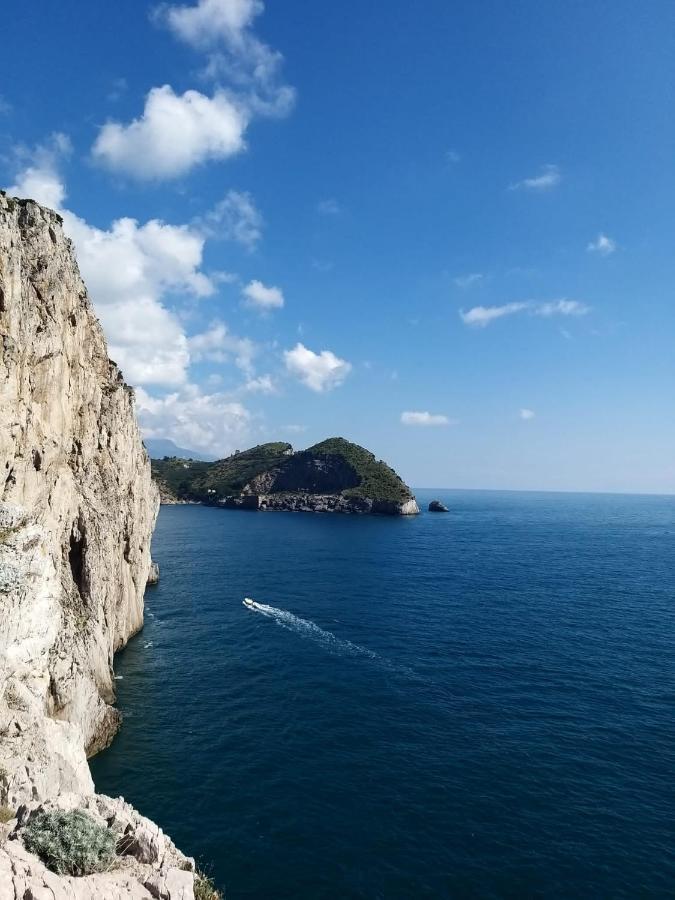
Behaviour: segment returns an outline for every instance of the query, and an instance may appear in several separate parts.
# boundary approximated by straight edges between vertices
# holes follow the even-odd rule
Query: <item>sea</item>
[[[157,823],[214,878],[229,900],[397,900],[401,898],[646,898],[675,897],[675,497],[577,494],[419,490],[421,516],[396,518],[303,513],[230,511],[198,506],[162,507],[152,547],[162,580],[147,591],[145,628],[116,658],[118,697],[124,725],[110,748],[90,761],[98,791],[124,797]],[[449,513],[426,512],[430,499],[441,499]],[[256,610],[242,605],[245,596],[257,600]]]

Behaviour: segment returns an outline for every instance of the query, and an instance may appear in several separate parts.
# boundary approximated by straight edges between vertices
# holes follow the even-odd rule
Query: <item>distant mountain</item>
[[[177,446],[174,442],[169,439],[157,438],[144,439],[145,446],[151,459],[161,459],[166,456],[171,457],[175,456],[184,459],[190,459],[208,461],[212,461],[215,456],[205,454]]]
[[[302,451],[294,451],[290,444],[282,442],[267,443],[214,462],[180,459],[153,460],[152,469],[164,502],[200,502],[232,508],[408,515],[420,512],[410,489],[390,467],[367,450],[342,438],[331,438]]]

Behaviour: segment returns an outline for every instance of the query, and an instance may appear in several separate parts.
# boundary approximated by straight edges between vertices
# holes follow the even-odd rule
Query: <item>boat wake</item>
[[[365,657],[379,662],[389,667],[394,667],[391,663],[373,651],[347,640],[339,638],[331,632],[324,630],[311,621],[303,619],[287,611],[254,601],[247,598],[242,602],[247,609],[272,619],[280,626],[323,645],[328,650],[346,655],[358,657]]]

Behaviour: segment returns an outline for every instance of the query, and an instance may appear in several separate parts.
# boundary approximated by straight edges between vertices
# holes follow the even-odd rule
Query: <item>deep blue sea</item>
[[[116,667],[124,726],[110,749],[91,762],[98,789],[128,799],[210,869],[230,900],[351,900],[355,898],[642,898],[675,896],[675,497],[452,491],[416,492],[421,505],[438,496],[451,512],[400,518],[230,511],[190,506],[162,507],[152,549],[162,581],[146,593],[146,629],[118,656]],[[270,608],[253,612],[241,604],[247,595]]]

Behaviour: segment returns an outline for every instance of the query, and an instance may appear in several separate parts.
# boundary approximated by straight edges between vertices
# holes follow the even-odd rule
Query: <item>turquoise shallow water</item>
[[[126,722],[112,747],[91,762],[99,791],[124,795],[169,832],[181,848],[206,861],[231,900],[250,898],[614,897],[673,897],[675,886],[675,498],[482,492],[417,492],[421,502],[437,495],[452,511],[409,519],[228,511],[197,507],[162,507],[153,544],[163,580],[147,593],[146,629],[117,658],[119,701]],[[253,613],[241,604],[250,595],[271,609]]]

